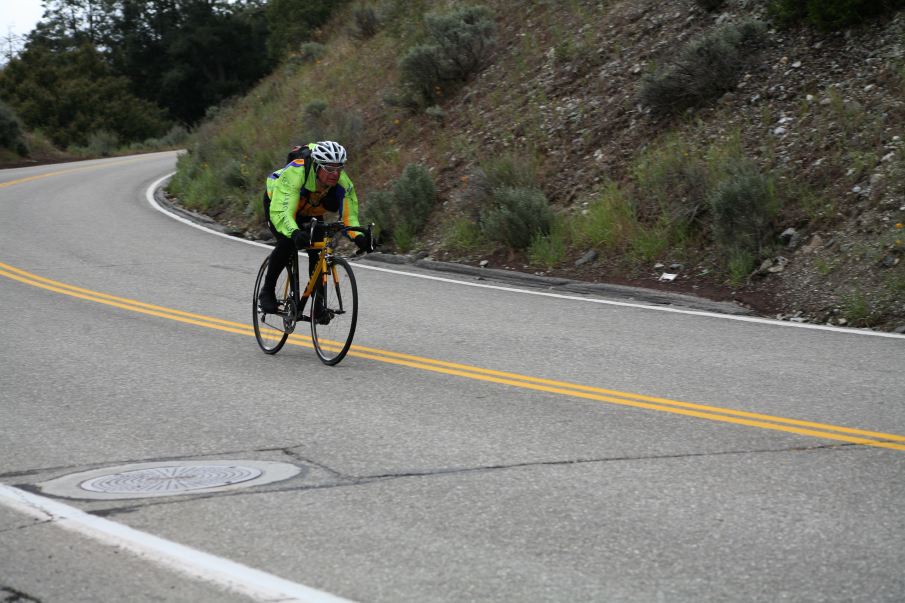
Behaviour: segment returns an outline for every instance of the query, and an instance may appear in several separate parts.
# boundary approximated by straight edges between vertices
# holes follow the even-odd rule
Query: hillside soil
[[[417,250],[435,258],[598,282],[610,282],[690,293],[718,300],[735,300],[765,315],[800,321],[905,330],[905,265],[902,261],[905,212],[905,13],[844,32],[823,33],[804,27],[767,30],[767,40],[736,87],[711,106],[668,124],[637,103],[637,92],[642,75],[683,42],[712,27],[749,18],[767,20],[760,2],[728,2],[725,11],[709,15],[693,2],[673,2],[666,11],[662,2],[634,0],[613,3],[604,21],[565,23],[554,7],[533,5],[522,11],[500,11],[500,38],[508,43],[496,62],[469,84],[461,98],[446,105],[443,132],[463,133],[487,155],[532,149],[543,154],[543,190],[560,211],[581,211],[582,202],[606,180],[628,182],[634,158],[666,130],[679,128],[684,136],[704,144],[739,133],[744,150],[767,172],[779,175],[777,186],[787,205],[777,221],[775,252],[742,284],[730,287],[713,269],[721,260],[712,249],[691,257],[664,257],[647,265],[632,265],[615,256],[575,265],[590,250],[573,248],[568,259],[551,269],[533,267],[524,254],[499,250],[490,254],[451,252],[443,246],[443,225],[467,212],[467,178],[475,163],[450,151],[438,156],[426,136],[418,149],[436,173],[444,206]],[[536,44],[549,49],[537,64],[520,65],[522,80],[513,90],[506,74],[520,58],[518,41],[525,35],[535,36]],[[577,49],[565,55],[547,22],[574,29]],[[501,106],[501,86],[510,86],[504,94],[517,100]],[[430,118],[421,117],[425,131],[437,127]],[[673,281],[662,282],[663,273],[678,274]],[[797,190],[807,191],[809,199],[798,198]]]

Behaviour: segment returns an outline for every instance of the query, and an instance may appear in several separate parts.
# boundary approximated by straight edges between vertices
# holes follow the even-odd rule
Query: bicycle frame
[[[306,321],[311,319],[303,315],[306,304],[313,294],[315,288],[319,283],[326,287],[329,271],[335,285],[339,281],[336,272],[328,270],[328,260],[334,253],[336,236],[346,232],[355,231],[366,233],[370,236],[370,230],[359,227],[345,227],[333,233],[328,229],[325,233],[323,241],[313,243],[308,249],[316,249],[320,250],[314,270],[310,275],[304,290],[300,291],[301,281],[298,254],[294,254],[291,262],[293,275],[292,283],[287,283],[293,288],[292,297],[297,303],[297,311],[293,319]],[[313,234],[316,224],[316,219],[311,224],[311,233]]]
[[[303,318],[302,314],[306,305],[319,281],[326,286],[328,269],[327,262],[328,257],[333,253],[332,237],[325,235],[324,241],[315,243],[308,249],[320,249],[320,251],[315,267],[308,280],[304,289],[296,299],[299,299],[298,314],[298,318]],[[298,271],[298,257],[296,254],[296,277],[299,283],[301,282],[300,275]]]

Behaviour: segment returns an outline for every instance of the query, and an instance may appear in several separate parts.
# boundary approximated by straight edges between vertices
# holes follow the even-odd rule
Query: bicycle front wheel
[[[347,261],[342,258],[334,257],[327,261],[327,273],[322,281],[314,290],[311,302],[311,328],[313,344],[319,358],[327,365],[335,365],[343,359],[351,345],[357,322],[357,288],[355,278]]]
[[[255,284],[253,302],[253,323],[256,340],[263,351],[268,354],[275,354],[281,349],[294,327],[294,306],[291,302],[290,281],[290,274],[288,266],[281,273],[277,281],[276,294],[281,312],[274,314],[267,314],[260,309],[258,301],[269,263],[269,256],[263,263],[259,271]]]

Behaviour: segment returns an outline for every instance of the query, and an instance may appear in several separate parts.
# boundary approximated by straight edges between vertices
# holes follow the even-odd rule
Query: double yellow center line
[[[142,160],[142,157],[117,160],[107,160],[103,162],[86,166],[82,166],[60,170],[35,175],[4,182],[0,182],[0,189],[15,185],[22,184],[50,177],[76,172],[90,171],[120,164],[137,162]]]
[[[619,405],[795,434],[855,444],[905,451],[905,436],[704,405],[564,382],[487,369],[362,346],[352,345],[349,356],[476,380]],[[0,275],[23,283],[69,296],[126,310],[222,331],[254,337],[254,328],[250,325],[172,309],[90,290],[45,278],[0,262]],[[292,335],[286,342],[291,345],[313,347],[309,336]]]

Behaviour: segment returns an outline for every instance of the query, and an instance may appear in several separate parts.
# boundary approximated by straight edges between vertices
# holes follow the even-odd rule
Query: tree
[[[270,32],[267,42],[267,51],[271,59],[278,60],[282,59],[286,53],[295,50],[303,42],[311,40],[315,30],[326,23],[336,6],[342,3],[335,0],[268,0],[265,11],[266,19]]]
[[[43,0],[44,16],[30,36],[37,39],[59,51],[73,50],[86,43],[99,48],[108,44],[112,26],[111,19],[116,9],[117,0]]]
[[[129,142],[162,135],[170,125],[162,110],[152,103],[137,98],[130,92],[128,79],[114,74],[101,54],[88,42],[69,52],[60,55],[49,46],[32,42],[19,58],[12,61],[0,74],[0,97],[10,103],[29,129],[42,131],[56,144],[62,147],[85,144],[90,134],[100,131],[114,132],[122,141]]]
[[[267,73],[270,67],[265,50],[265,23],[253,12],[245,13],[220,10],[216,5],[194,2],[183,11],[180,28],[165,39],[166,69],[160,74],[158,102],[169,109],[173,115],[183,121],[192,123],[203,117],[207,108],[246,91],[250,86]]]

